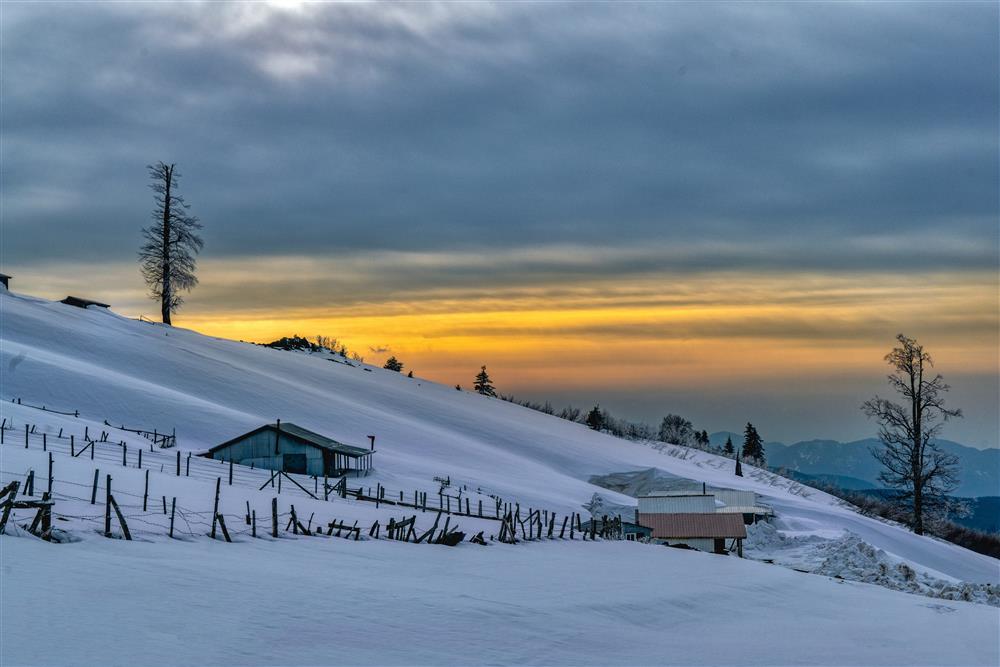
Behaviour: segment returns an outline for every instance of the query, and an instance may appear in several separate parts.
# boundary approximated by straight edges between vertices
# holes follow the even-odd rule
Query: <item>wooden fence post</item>
[[[48,481],[47,490],[49,495],[51,496],[53,487],[53,456],[50,451],[48,454]]]
[[[96,504],[96,498],[98,482],[99,474],[99,469],[95,469],[94,476],[94,480],[93,484],[92,493],[91,504],[94,505]]]
[[[181,454],[179,449],[176,453],[176,476],[180,476],[180,470]]]
[[[278,521],[277,502],[277,498],[272,498],[272,537],[277,538],[278,536]]]
[[[174,522],[176,502],[176,497],[172,497],[170,516],[169,538],[173,538],[174,526]]]
[[[216,539],[216,529],[218,514],[218,507],[221,481],[221,477],[217,477],[217,481],[215,494],[213,514],[213,519],[211,529],[211,538]]]
[[[149,484],[149,471],[148,468],[145,472],[145,478],[143,500],[143,512],[147,512],[147,507]],[[141,448],[140,451],[140,458],[141,456]]]
[[[105,513],[104,536],[107,537],[111,537],[110,527],[111,523],[111,477],[109,473],[106,477],[106,504]]]
[[[75,444],[74,437],[72,434],[68,437],[70,438],[70,443],[71,457],[75,457]]]
[[[29,428],[27,424],[25,424],[25,449],[28,449],[29,433]]]
[[[43,432],[42,437],[43,435],[43,452],[48,450],[47,449],[47,433]]]
[[[186,458],[185,469],[185,476],[190,476],[190,467],[191,455],[189,452]]]
[[[124,468],[127,464],[127,445],[122,444],[122,448],[123,446],[122,453],[123,457],[122,461],[122,465]]]
[[[233,462],[232,458],[230,458],[229,463],[229,468],[228,485],[232,486],[233,482]]]
[[[8,520],[21,483],[15,480],[3,489],[10,494],[3,505],[3,512],[0,516],[0,534],[4,533],[6,524]]]
[[[251,513],[251,521],[252,533],[252,537],[256,538],[256,513],[254,508]]]
[[[138,468],[142,470],[142,449],[141,446],[138,450]]]
[[[113,496],[109,496],[110,503],[114,509],[120,524],[124,538],[128,541],[131,541],[131,535],[124,517]]]

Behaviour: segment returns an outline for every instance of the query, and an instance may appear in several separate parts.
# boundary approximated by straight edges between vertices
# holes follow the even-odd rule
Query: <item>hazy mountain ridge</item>
[[[870,448],[879,446],[879,441],[875,437],[849,442],[821,439],[797,442],[791,445],[778,442],[766,442],[765,447],[768,467],[783,468],[836,483],[838,478],[844,478],[843,488],[861,488],[860,483],[864,483],[871,488],[878,488],[882,486],[878,481],[879,465],[870,452]],[[1000,491],[1000,449],[978,449],[941,438],[938,443],[944,451],[958,456],[960,463],[960,483],[953,495],[964,497],[997,496]],[[718,432],[710,435],[710,442],[714,445],[723,445],[727,437],[732,437],[735,445],[742,444],[742,435],[730,432]]]

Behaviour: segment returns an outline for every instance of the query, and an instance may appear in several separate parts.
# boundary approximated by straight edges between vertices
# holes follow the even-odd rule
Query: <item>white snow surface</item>
[[[0,450],[0,486],[34,468],[37,488],[43,488],[47,458],[33,434],[28,450],[15,442],[26,422],[49,434],[109,431],[109,440],[128,442],[128,467],[121,467],[119,445],[100,444],[95,460],[68,457],[68,443],[52,440],[61,535],[70,543],[46,544],[23,531],[30,517],[19,513],[0,545],[1,664],[136,664],[134,649],[142,648],[142,664],[651,664],[998,664],[997,608],[921,597],[744,560],[629,543],[553,542],[447,547],[309,537],[251,538],[241,519],[248,502],[266,527],[273,488],[258,489],[267,472],[238,470],[233,487],[223,483],[221,506],[237,544],[209,541],[200,523],[177,528],[184,540],[166,539],[166,515],[140,513],[145,471],[137,469],[136,452],[145,447],[152,505],[175,496],[191,521],[210,516],[216,463],[196,460],[191,478],[170,474],[174,452],[150,451],[143,437],[108,428],[102,422],[177,432],[180,450],[201,451],[277,417],[355,445],[376,434],[375,471],[360,484],[436,494],[441,475],[467,487],[474,502],[496,494],[513,503],[566,514],[598,499],[603,507],[633,506],[635,498],[589,484],[591,476],[644,471],[757,492],[776,512],[783,537],[824,544],[851,537],[934,581],[998,584],[1000,561],[860,515],[833,497],[750,466],[737,478],[729,460],[688,448],[627,442],[526,408],[323,354],[285,352],[125,318],[100,308],[81,309],[0,290],[0,417],[15,425]],[[292,503],[301,519],[358,521],[361,526],[414,512],[350,500],[315,501],[287,484],[279,500],[283,523]],[[129,542],[98,537],[104,507],[88,503],[95,466],[109,474],[137,540]],[[456,521],[465,532],[497,533],[497,522],[463,516]],[[81,415],[65,416],[9,403],[14,398]],[[125,648],[110,640],[114,623],[128,625]],[[34,636],[38,616],[47,619],[44,648]],[[757,556],[781,552],[781,544],[757,545]],[[418,531],[431,527],[433,512],[419,512]],[[819,570],[813,554],[806,569]]]

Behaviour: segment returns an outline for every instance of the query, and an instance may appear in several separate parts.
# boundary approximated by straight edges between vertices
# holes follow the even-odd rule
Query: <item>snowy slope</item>
[[[126,319],[104,309],[81,309],[0,290],[0,399],[22,398],[26,401],[79,412],[82,418],[162,429],[176,428],[180,448],[201,450],[278,417],[350,443],[365,444],[368,433],[377,435],[376,471],[370,479],[398,489],[430,488],[433,476],[447,476],[532,506],[561,512],[578,511],[597,491],[615,503],[628,504],[632,499],[588,484],[591,475],[653,468],[701,482],[754,490],[766,496],[787,529],[831,535],[849,529],[873,545],[934,575],[974,582],[998,582],[998,561],[938,540],[918,537],[900,528],[860,516],[827,495],[764,472],[749,469],[747,478],[734,477],[730,461],[677,446],[657,449],[595,433],[585,427],[515,405],[374,367],[334,363],[328,355],[293,353],[203,336],[194,332]]]

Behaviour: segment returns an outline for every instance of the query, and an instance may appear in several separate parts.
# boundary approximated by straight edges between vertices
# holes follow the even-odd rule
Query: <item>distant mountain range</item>
[[[832,440],[814,440],[797,442],[791,445],[778,442],[765,442],[766,461],[770,468],[785,468],[796,473],[804,482],[810,478],[820,482],[831,483],[846,489],[858,490],[882,487],[877,478],[881,467],[869,451],[871,447],[880,445],[878,439],[870,438],[851,442],[843,442]],[[950,440],[937,440],[938,444],[944,451],[956,455],[960,462],[960,483],[953,495],[964,497],[1000,496],[1000,449],[975,449]],[[728,437],[732,437],[734,445],[742,445],[742,433],[718,432],[710,435],[710,443],[722,446]]]

